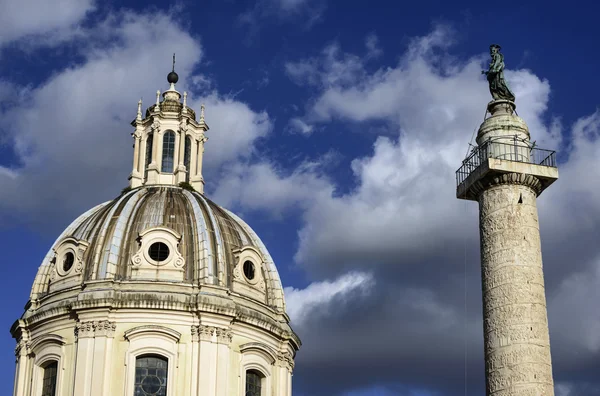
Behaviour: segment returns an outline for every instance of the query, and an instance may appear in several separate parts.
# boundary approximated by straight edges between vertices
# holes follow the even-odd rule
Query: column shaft
[[[549,339],[540,239],[536,201],[537,194],[531,187],[517,184],[499,184],[486,188],[479,197],[483,299],[484,335],[486,368],[486,395],[491,396],[554,396]]]
[[[138,136],[134,136],[134,152],[133,169],[133,173],[139,172],[140,168],[139,167],[139,157],[140,143],[140,139]]]

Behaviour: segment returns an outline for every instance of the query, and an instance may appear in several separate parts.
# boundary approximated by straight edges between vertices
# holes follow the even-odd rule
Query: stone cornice
[[[155,292],[147,291],[106,290],[113,282],[97,282],[97,285],[92,284],[76,297],[58,301],[47,307],[42,306],[21,320],[28,329],[49,318],[66,317],[91,309],[107,308],[111,310],[126,309],[155,309],[194,313],[198,315],[209,313],[229,317],[234,322],[247,324],[261,329],[284,341],[289,340],[297,350],[301,344],[299,339],[285,321],[285,317],[274,313],[266,307],[264,313],[235,301],[229,296],[201,292],[197,294],[192,294],[193,286],[189,288],[190,293]],[[229,336],[225,333],[221,338],[221,342],[226,342]],[[126,287],[126,283],[118,286],[119,282],[115,282],[112,287]],[[103,289],[94,290],[94,286]],[[84,327],[85,335],[89,331]]]

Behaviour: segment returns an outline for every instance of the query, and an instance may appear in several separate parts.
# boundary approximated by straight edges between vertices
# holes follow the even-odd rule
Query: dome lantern
[[[133,134],[134,140],[134,162],[132,171],[129,179],[131,188],[153,185],[172,185],[177,186],[183,182],[190,184],[196,191],[203,193],[204,187],[204,180],[202,174],[202,165],[204,149],[204,144],[207,140],[205,134],[209,129],[204,119],[204,108],[202,108],[202,116],[200,120],[196,121],[196,114],[187,104],[187,91],[183,95],[183,104],[180,100],[182,96],[175,88],[175,84],[179,81],[179,77],[175,70],[175,55],[174,53],[172,70],[167,76],[167,80],[171,87],[162,94],[163,101],[160,100],[160,91],[157,91],[156,104],[148,108],[144,117],[141,116],[141,108],[138,103],[138,115],[132,124],[136,129]]]

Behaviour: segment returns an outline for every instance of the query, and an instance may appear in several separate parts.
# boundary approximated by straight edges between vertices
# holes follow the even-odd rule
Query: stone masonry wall
[[[530,186],[511,183],[501,183],[487,188],[479,195],[484,332],[487,388],[487,396],[554,396],[547,315],[536,199],[536,193]]]

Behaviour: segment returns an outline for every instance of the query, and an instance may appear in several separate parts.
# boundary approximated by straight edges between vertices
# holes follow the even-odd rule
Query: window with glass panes
[[[58,362],[54,361],[44,367],[43,375],[42,392],[42,396],[56,396],[56,391]]]
[[[245,396],[261,396],[262,376],[261,374],[254,370],[250,370],[246,372],[246,387]]]
[[[190,167],[191,147],[192,145],[191,138],[188,136],[185,141],[184,152],[184,164],[186,168],[186,182],[189,182],[190,178],[191,171]]]
[[[136,359],[135,379],[134,396],[166,396],[167,392],[168,359],[158,356],[141,356]]]
[[[146,180],[147,177],[147,172],[148,166],[152,161],[152,157],[153,139],[153,135],[154,134],[150,133],[147,138],[146,141],[146,146],[145,167],[145,171],[144,176]]]
[[[173,131],[167,131],[164,135],[163,140],[162,163],[162,172],[169,173],[173,173],[174,159],[175,139],[175,135]]]

